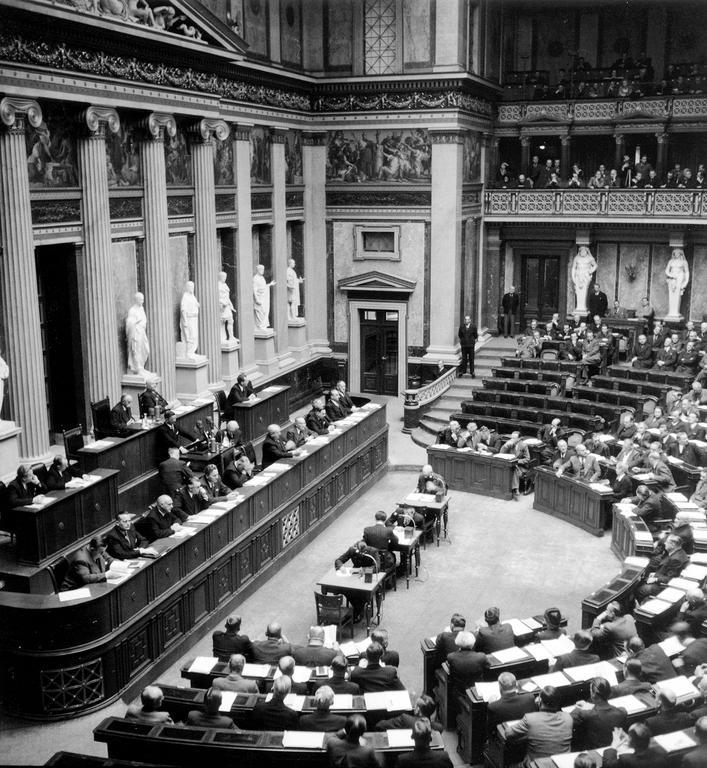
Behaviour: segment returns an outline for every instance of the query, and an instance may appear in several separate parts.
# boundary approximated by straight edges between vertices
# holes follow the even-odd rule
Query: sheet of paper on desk
[[[479,682],[475,683],[475,687],[478,694],[484,701],[489,702],[500,699],[500,690],[498,682],[492,681],[494,682]]]
[[[414,748],[414,743],[412,737],[412,729],[390,729],[386,731],[389,747],[394,748]]]
[[[243,670],[243,676],[251,678],[266,678],[270,670],[270,665],[265,664],[245,663]]]
[[[707,567],[699,564],[698,555],[700,553],[696,553],[691,556],[692,562],[684,568],[681,573],[681,577],[701,581],[707,576]]]
[[[218,658],[214,657],[197,656],[189,667],[189,672],[200,674],[209,674],[215,665],[219,663]]]
[[[611,442],[615,441],[615,437],[611,435],[607,434],[601,434],[596,436],[596,439],[600,442]]]
[[[669,492],[664,494],[667,499],[674,502],[683,502],[687,501],[687,497],[683,494],[679,492]]]
[[[285,471],[291,468],[290,465],[284,463],[278,462],[274,462],[276,463],[270,464],[267,468],[268,472],[280,472]]]
[[[598,492],[606,494],[611,494],[612,490],[610,486],[600,483],[594,482],[589,484],[589,487]]]
[[[276,385],[271,385],[261,390],[260,394],[267,393],[273,393],[281,391],[285,387]]]
[[[511,460],[516,458],[515,454],[507,453],[498,453],[494,455],[497,457],[495,458],[500,458],[506,460]]]
[[[291,709],[298,712],[302,711],[305,701],[305,696],[298,695],[294,694],[287,694],[284,699],[284,704]]]
[[[668,753],[691,748],[697,745],[696,741],[682,731],[677,731],[670,733],[664,734],[653,737],[655,742]]]
[[[642,701],[633,695],[627,695],[610,699],[609,702],[612,706],[624,708],[627,712],[630,715],[647,709],[647,705]]]
[[[387,692],[388,700],[386,705],[387,711],[406,711],[412,709],[412,706],[409,693],[406,689],[401,691],[393,691]]]
[[[528,654],[522,649],[514,646],[506,649],[494,651],[491,655],[501,664],[507,664],[524,659],[528,659]]]
[[[554,660],[554,657],[545,649],[541,643],[535,643],[524,646],[524,650],[528,653],[535,659],[538,661],[547,660]]]
[[[543,625],[538,621],[531,617],[522,619],[523,623],[527,625],[531,630],[537,630],[542,629]]]
[[[515,637],[521,636],[528,635],[532,630],[526,625],[524,621],[516,618],[512,618],[506,620],[503,622],[511,626],[513,633]]]
[[[354,656],[358,655],[358,650],[356,645],[353,641],[349,641],[340,644],[339,648],[341,652],[345,657]]]
[[[670,456],[668,456],[667,459],[668,462],[675,465],[680,465],[685,464],[683,460],[676,457]]]
[[[217,511],[221,511],[225,512],[232,508],[234,504],[237,500],[235,499],[225,501],[220,501],[213,504],[209,506],[207,510],[203,511],[207,513],[212,513]]]
[[[203,511],[194,515],[190,516],[188,522],[191,523],[208,523],[213,522],[214,516],[206,514]]]
[[[380,692],[368,692],[364,693],[364,699],[367,710],[387,710],[388,706],[390,692],[384,691]]]
[[[675,603],[684,599],[685,595],[684,591],[673,587],[667,587],[660,592],[656,597],[667,602]]]
[[[555,672],[536,676],[531,678],[533,683],[535,683],[538,687],[551,686],[558,687],[565,686],[569,684],[568,678],[561,672]]]
[[[657,644],[662,648],[666,655],[670,657],[679,655],[684,650],[684,646],[676,636],[672,636]]]
[[[353,698],[352,694],[334,694],[334,701],[331,708],[333,710],[351,710],[353,707]]]
[[[83,480],[84,479],[78,478],[74,478],[65,484],[66,489],[79,489],[85,487],[88,483]]]
[[[192,410],[190,406],[182,405],[179,406],[173,409],[175,414],[178,415],[182,415]]]
[[[540,686],[535,683],[531,680],[524,682],[524,684],[520,686],[522,691],[530,693],[539,690]]]
[[[584,753],[578,752],[572,752],[570,753],[556,754],[551,757],[552,762],[556,768],[573,768],[577,756]],[[598,750],[592,750],[593,752]]]
[[[336,637],[337,629],[336,625],[327,625],[323,627],[324,633],[324,646],[328,648],[332,648],[336,642]]]
[[[58,598],[60,602],[68,602],[74,600],[89,598],[91,597],[91,591],[87,586],[75,589],[61,592],[58,593]]]
[[[131,573],[119,573],[119,574],[108,576],[106,580],[106,583],[116,586],[124,582],[130,578]]]
[[[438,450],[447,450],[451,447],[450,446],[445,444],[436,444],[431,447],[433,447]]]
[[[212,401],[210,401],[204,398],[197,398],[191,401],[191,407],[202,406]]]
[[[307,444],[317,446],[322,446],[328,444],[329,440],[328,435],[319,435],[312,440]]]
[[[295,666],[294,671],[292,675],[292,681],[297,683],[301,683],[308,682],[312,675],[312,668],[304,666]]]
[[[652,473],[648,472],[650,473],[638,473],[633,475],[633,476],[636,480],[645,481],[652,479]]]
[[[371,402],[369,402],[362,406],[361,410],[376,410],[381,408],[382,406],[379,404]]]
[[[283,748],[312,749],[322,749],[324,745],[325,732],[307,731],[290,731],[286,730],[283,733],[282,742]]]
[[[643,568],[647,567],[649,563],[649,559],[645,557],[633,556],[629,556],[624,559],[624,567],[628,566],[632,567]]]
[[[674,678],[659,681],[655,684],[655,688],[659,690],[668,690],[674,693],[678,704],[695,699],[699,698],[700,694],[697,688],[684,676],[679,676]]]
[[[221,704],[219,708],[219,712],[228,713],[230,712],[232,708],[238,693],[233,691],[222,690],[222,700]]]
[[[534,447],[535,446],[542,445],[543,441],[537,438],[535,438],[529,437],[531,438],[526,438],[522,441],[528,446]]]
[[[558,638],[540,641],[542,644],[550,654],[556,657],[556,658],[564,654],[567,654],[573,651],[575,647],[571,639],[565,635],[561,635]]]
[[[658,615],[672,608],[674,604],[653,598],[641,604],[640,610],[651,615]]]
[[[434,494],[430,494],[413,492],[408,495],[405,500],[407,502],[412,503],[416,502],[421,503],[428,503],[434,500]]]
[[[576,682],[586,681],[596,677],[604,677],[612,686],[618,683],[615,668],[609,663],[604,661],[586,665],[582,665],[570,668],[564,670],[565,674],[571,679]]]
[[[179,539],[186,538],[195,534],[196,532],[195,528],[184,527],[171,534],[170,538],[174,538]]]
[[[695,587],[695,582],[691,580],[680,577],[675,577],[668,582],[668,586],[680,589],[686,592],[693,590]]]
[[[101,439],[87,445],[83,448],[90,450],[101,450],[110,447],[115,444],[112,441]]]

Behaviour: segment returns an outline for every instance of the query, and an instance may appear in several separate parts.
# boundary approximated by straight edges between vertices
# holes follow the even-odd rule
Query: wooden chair
[[[232,418],[232,407],[228,404],[227,393],[223,390],[217,390],[214,395],[215,397],[220,421],[223,422],[227,421]]]
[[[47,567],[53,586],[55,593],[59,593],[62,584],[69,568],[69,561],[63,556]]]
[[[90,403],[94,430],[94,434],[97,440],[111,435],[110,420],[110,407],[109,398],[106,397],[101,400]]]
[[[84,446],[82,431],[82,425],[79,424],[78,426],[62,432],[65,452],[66,457],[69,462],[78,461],[79,457],[78,451]]]
[[[554,361],[558,360],[558,353],[556,349],[542,349],[540,356],[541,361]]]
[[[353,610],[345,596],[341,594],[331,595],[325,595],[318,592],[314,592],[316,610],[317,624],[321,626],[334,624],[337,628],[337,634],[340,639],[341,635],[341,630],[344,626],[348,625],[350,629],[352,641],[354,636]]]
[[[31,465],[31,469],[42,484],[46,485],[47,478],[48,472],[47,468],[42,462]]]

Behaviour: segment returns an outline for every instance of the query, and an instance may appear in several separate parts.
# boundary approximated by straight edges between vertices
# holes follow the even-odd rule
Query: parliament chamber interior
[[[564,768],[707,768],[707,41],[707,4],[700,0],[0,0],[0,764],[67,766],[254,766]]]

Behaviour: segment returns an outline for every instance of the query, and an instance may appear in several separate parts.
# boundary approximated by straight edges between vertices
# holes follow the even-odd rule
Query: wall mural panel
[[[233,145],[231,135],[224,140],[215,139],[212,143],[214,155],[214,180],[216,186],[233,186],[235,183],[234,166]]]
[[[432,24],[431,0],[403,0],[403,14],[404,63],[422,66],[432,64],[432,46],[431,39],[434,28]]]
[[[120,363],[122,372],[127,371],[127,358],[126,354],[127,344],[125,333],[125,319],[129,308],[134,302],[134,294],[139,289],[136,245],[134,240],[124,240],[111,243],[111,260],[113,297],[116,315],[116,333],[118,337],[118,347],[121,359]]]
[[[264,0],[244,0],[244,27],[243,34],[249,45],[249,53],[267,57],[269,53],[269,4]]]
[[[286,171],[286,184],[303,184],[301,131],[288,131],[285,135],[285,145],[284,149],[285,153]]]
[[[352,63],[353,16],[351,0],[325,0],[325,68],[330,69],[351,69]]]
[[[167,186],[190,186],[192,182],[191,156],[185,133],[179,125],[176,135],[172,137],[166,134],[164,143],[166,170]]]
[[[108,181],[109,187],[141,186],[142,182],[139,146],[134,126],[125,123],[122,117],[120,130],[116,135],[110,131],[106,131],[106,157]]]
[[[427,130],[419,129],[386,132],[358,131],[338,131],[329,133],[326,172],[328,180],[346,182],[381,181],[402,182],[429,182],[430,176],[431,148]]]
[[[302,66],[302,12],[300,0],[281,0],[280,5],[280,35],[281,57],[282,61],[291,64]]]
[[[468,132],[464,134],[463,155],[463,180],[466,182],[477,182],[481,180],[480,175],[481,145],[481,134],[478,132]]]
[[[40,126],[36,128],[28,125],[25,136],[29,182],[31,187],[78,187],[78,171],[76,145],[76,129],[75,116],[70,108],[65,105],[53,102],[43,102],[41,106],[44,119]]]
[[[251,182],[255,184],[271,184],[271,139],[269,129],[259,126],[255,126],[251,133]]]

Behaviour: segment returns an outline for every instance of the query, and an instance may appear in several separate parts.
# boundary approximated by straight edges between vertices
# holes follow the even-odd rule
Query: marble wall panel
[[[650,246],[646,244],[633,244],[623,243],[618,246],[620,250],[619,263],[619,296],[622,306],[628,309],[638,308],[642,297],[646,295],[647,290],[650,259]],[[633,266],[635,270],[635,280],[630,280],[626,271],[627,266]]]
[[[265,57],[269,56],[269,3],[264,0],[243,0],[243,35],[249,46],[249,54],[255,54]]]
[[[173,313],[173,322],[176,342],[180,338],[179,321],[181,300],[186,282],[190,279],[189,268],[188,238],[184,235],[169,237],[169,257],[171,276],[171,288]],[[195,294],[198,298],[203,287],[195,285]]]
[[[116,328],[120,357],[120,368],[122,372],[127,371],[127,342],[125,332],[125,319],[129,308],[133,303],[133,297],[138,288],[138,279],[136,249],[136,243],[132,240],[114,241],[111,245],[112,289],[116,316]]]
[[[616,297],[616,282],[617,246],[615,243],[601,243],[596,246],[595,258],[598,264],[595,280],[599,283],[601,289],[607,296],[610,308]]]
[[[324,64],[326,69],[342,69],[349,70],[352,66],[353,13],[351,0],[325,0],[325,51]]]
[[[693,251],[690,282],[688,287],[691,291],[690,302],[690,319],[697,321],[702,321],[703,315],[707,314],[707,245],[695,245]]]
[[[668,299],[667,282],[665,274],[665,269],[672,250],[668,245],[654,244],[652,247],[651,270],[650,299],[652,305],[655,310],[657,316],[661,316],[667,314],[668,310]]]
[[[403,27],[403,36],[404,64],[428,65],[432,63],[432,48],[431,37],[434,28],[431,22],[432,0],[403,0],[403,11],[402,15]]]
[[[281,61],[298,66],[302,66],[302,10],[300,0],[280,0],[280,33]]]

